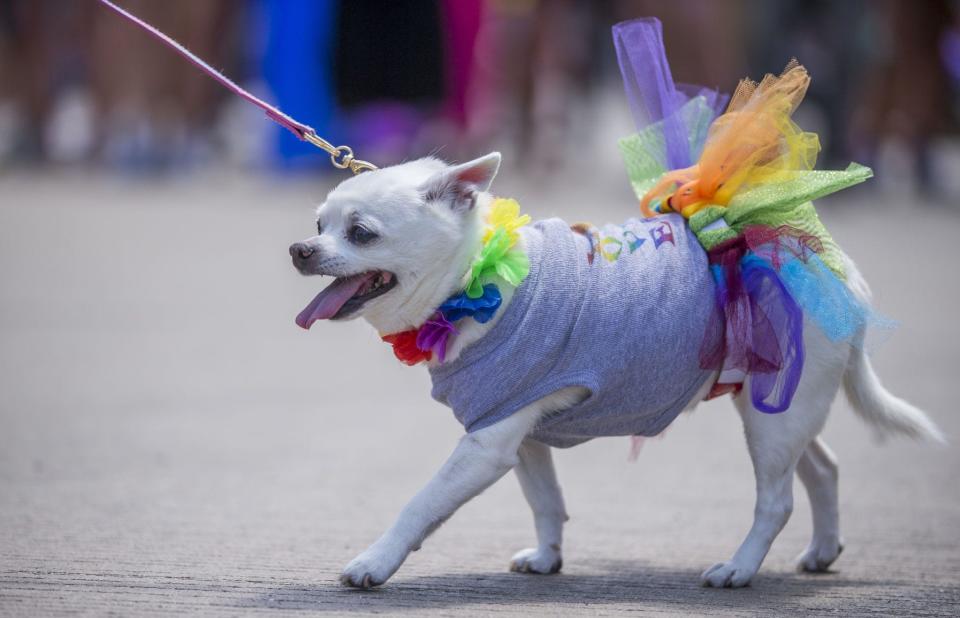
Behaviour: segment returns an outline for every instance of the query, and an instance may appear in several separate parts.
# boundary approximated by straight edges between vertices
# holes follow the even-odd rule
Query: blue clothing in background
[[[344,141],[342,132],[337,130],[336,107],[331,74],[336,4],[331,0],[261,0],[258,6],[265,30],[262,72],[274,100],[282,111],[315,128],[320,135],[335,144],[340,144]],[[299,140],[284,128],[277,126],[271,154],[274,162],[285,168],[329,166],[329,154]]]

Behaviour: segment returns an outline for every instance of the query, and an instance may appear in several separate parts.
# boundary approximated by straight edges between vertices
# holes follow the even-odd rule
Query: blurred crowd
[[[952,139],[957,122],[960,75],[960,6],[946,0],[669,0],[349,0],[115,0],[175,38],[239,82],[336,143],[348,143],[364,158],[386,163],[435,152],[454,160],[493,147],[518,154],[530,165],[554,169],[582,151],[612,96],[626,109],[609,28],[615,21],[649,15],[663,20],[667,49],[676,79],[731,91],[740,77],[778,71],[795,55],[813,74],[812,88],[797,117],[802,127],[820,132],[824,147],[822,165],[841,165],[851,159],[874,165],[888,144],[895,143],[911,172],[923,187],[937,184],[935,158]],[[119,170],[152,173],[224,164],[282,169],[316,168],[325,164],[324,154],[299,142],[157,42],[93,0],[0,0],[0,170],[27,165],[96,165]]]

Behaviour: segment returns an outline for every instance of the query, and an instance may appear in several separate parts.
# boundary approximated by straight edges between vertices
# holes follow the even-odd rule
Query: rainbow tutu
[[[665,54],[660,23],[655,19],[641,19],[615,25],[614,37],[628,98],[639,131],[619,141],[630,181],[646,217],[672,212],[681,213],[707,253],[716,288],[717,318],[709,325],[700,354],[702,368],[716,370],[721,374],[713,393],[730,392],[747,383],[754,407],[770,414],[788,409],[804,366],[803,328],[813,325],[832,341],[863,347],[868,328],[889,325],[847,287],[845,258],[818,217],[811,201],[869,179],[872,170],[856,163],[841,171],[813,170],[820,143],[815,134],[802,131],[791,119],[811,80],[805,69],[793,59],[779,76],[767,75],[759,83],[743,79],[730,99],[713,90],[674,84]]]

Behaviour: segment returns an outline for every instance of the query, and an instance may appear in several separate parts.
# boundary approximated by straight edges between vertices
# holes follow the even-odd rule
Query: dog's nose
[[[294,258],[306,259],[315,253],[315,249],[302,242],[293,243],[289,248],[289,254]]]

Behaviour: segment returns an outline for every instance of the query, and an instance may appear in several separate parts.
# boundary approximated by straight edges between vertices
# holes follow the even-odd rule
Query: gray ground
[[[793,561],[810,536],[809,510],[798,485],[796,511],[751,587],[741,590],[703,590],[696,579],[703,568],[730,556],[752,521],[753,479],[738,420],[728,400],[712,402],[676,422],[663,440],[648,441],[637,463],[627,463],[628,439],[598,440],[557,455],[570,513],[563,574],[544,578],[507,573],[508,557],[533,541],[532,521],[512,476],[458,512],[380,591],[343,590],[336,582],[340,568],[381,533],[407,499],[444,460],[460,432],[451,414],[429,399],[425,372],[401,366],[364,323],[322,324],[307,334],[294,326],[293,317],[315,292],[318,281],[298,277],[288,263],[286,244],[311,233],[310,203],[326,193],[324,182],[286,184],[229,175],[150,183],[70,176],[0,177],[0,614],[304,613],[503,614],[776,614],[794,612],[887,615],[956,615],[960,610],[960,456],[956,449],[900,442],[879,446],[840,400],[825,435],[841,460],[841,507],[846,549],[831,575],[794,574]],[[902,325],[875,355],[876,366],[891,389],[927,409],[950,436],[960,435],[955,403],[960,338],[959,211],[861,193],[823,202],[823,218],[873,283],[880,308]],[[539,183],[508,178],[498,187],[538,217],[560,214],[571,219],[619,220],[636,212],[625,190],[594,193],[568,182],[550,193]]]

